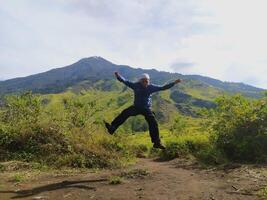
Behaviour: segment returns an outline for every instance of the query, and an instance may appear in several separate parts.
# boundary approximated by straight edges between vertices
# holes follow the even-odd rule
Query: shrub
[[[93,101],[85,103],[81,101],[78,99],[65,99],[64,102],[66,121],[68,123],[68,127],[71,128],[76,127],[83,128],[87,126],[91,127],[95,122],[95,121],[93,118],[93,116],[96,112],[96,101]]]
[[[132,148],[134,153],[136,157],[141,158],[147,157],[147,154],[149,149],[147,145],[143,144],[134,144],[136,145],[132,145]]]
[[[28,129],[34,128],[40,117],[41,113],[41,104],[40,100],[38,96],[34,96],[31,92],[27,92],[21,95],[16,95],[8,96],[5,98],[5,102],[3,106],[1,107],[0,124],[2,131],[8,130],[7,131],[11,134],[17,134],[15,133],[23,128],[30,128]]]
[[[121,184],[123,182],[123,178],[119,176],[113,176],[109,178],[109,184],[114,185]]]
[[[200,158],[202,152],[208,151],[212,148],[210,144],[209,138],[207,134],[181,134],[174,137],[169,138],[166,144],[166,150],[159,153],[161,159],[165,160],[169,160],[180,157],[185,157],[189,155],[189,154],[193,155],[198,158]]]
[[[1,107],[0,114],[0,161],[5,161],[13,159],[31,162],[37,162],[46,165],[60,167],[66,166],[71,167],[80,167],[93,168],[118,167],[124,165],[133,158],[133,153],[126,141],[121,141],[120,137],[110,137],[101,133],[101,129],[99,123],[94,115],[98,110],[98,106],[95,101],[84,101],[77,94],[76,98],[65,98],[62,104],[57,104],[57,108],[44,105],[43,106],[39,97],[30,93],[25,93],[21,95],[15,95],[6,97],[5,104]],[[97,130],[97,134],[93,133]]]
[[[149,175],[150,174],[147,169],[142,169],[136,168],[138,169],[133,169],[129,171],[123,172],[122,171],[121,176],[129,179],[134,178],[143,178]]]
[[[234,161],[257,162],[263,162],[267,161],[267,99],[265,98],[258,100],[249,100],[239,95],[231,97],[226,97],[224,96],[218,99],[217,100],[218,107],[213,111],[212,117],[211,122],[212,120],[211,126],[213,134],[213,140],[217,148],[225,154],[227,158]]]
[[[124,130],[124,132],[140,132],[147,131],[148,129],[148,125],[144,117],[142,116],[134,116],[136,117],[132,117],[127,120],[122,126]]]
[[[176,135],[179,134],[180,134],[184,132],[187,125],[185,118],[179,114],[179,115],[176,116],[174,120],[174,121],[170,127],[170,129],[169,129],[171,133]]]

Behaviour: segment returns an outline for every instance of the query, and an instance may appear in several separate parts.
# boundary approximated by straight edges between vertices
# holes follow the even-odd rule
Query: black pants
[[[122,124],[131,116],[135,116],[140,114],[144,116],[149,126],[149,132],[151,139],[152,143],[160,143],[159,133],[158,124],[155,118],[155,116],[153,112],[149,109],[139,108],[133,105],[129,107],[124,110],[113,120],[111,124],[114,128],[115,131],[121,124]]]

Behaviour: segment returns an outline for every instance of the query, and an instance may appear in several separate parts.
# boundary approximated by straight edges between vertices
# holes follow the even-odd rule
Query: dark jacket
[[[139,82],[132,82],[128,80],[121,76],[120,75],[117,79],[124,84],[134,90],[134,105],[137,107],[141,108],[150,109],[152,105],[152,93],[168,89],[174,86],[175,84],[174,82],[167,84],[163,86],[153,85],[155,84],[150,84],[146,87],[142,86],[143,85]]]

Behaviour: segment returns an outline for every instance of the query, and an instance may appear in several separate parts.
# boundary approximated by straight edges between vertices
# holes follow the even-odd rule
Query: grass
[[[2,172],[6,169],[5,168],[1,163],[0,165],[0,172]]]
[[[11,181],[14,182],[18,182],[16,183],[21,182],[25,180],[25,175],[21,173],[17,173],[15,174],[11,177]]]
[[[109,184],[113,185],[117,185],[122,183],[123,181],[123,177],[119,176],[111,176],[109,179]]]
[[[122,172],[121,176],[125,177],[129,179],[130,178],[141,178],[145,177],[149,175],[149,173],[147,169],[141,169],[137,168],[139,169],[133,169],[129,171],[125,172]]]
[[[105,109],[110,101],[112,96],[116,96],[114,92],[109,92],[105,93],[97,91],[93,91],[80,95],[75,95],[71,92],[55,95],[54,94],[37,97],[29,93],[22,96],[15,97],[11,97],[9,106],[3,108],[7,116],[11,120],[5,120],[5,117],[0,116],[0,146],[4,148],[3,151],[7,156],[0,157],[3,161],[8,160],[17,160],[29,162],[34,162],[53,167],[98,168],[115,168],[124,166],[133,161],[135,157],[128,143],[119,136],[112,137],[104,133],[104,128],[101,122],[103,119],[103,112],[108,113]],[[36,168],[41,168],[43,167],[36,164]],[[32,118],[32,112],[37,116]],[[117,104],[117,102],[112,103]]]
[[[143,132],[137,133],[133,135],[128,136],[128,140],[132,146],[135,152],[137,157],[157,157],[163,160],[170,160],[175,158],[192,156],[196,158],[200,162],[204,164],[222,164],[227,162],[221,153],[216,150],[212,143],[210,138],[210,134],[204,130],[198,128],[200,122],[194,121],[195,122],[190,122],[190,126],[182,133],[171,133],[168,129],[160,130],[160,134],[162,142],[166,147],[166,150],[164,151],[152,148],[152,144],[148,132]]]
[[[109,179],[109,184],[114,185],[120,184],[123,183],[124,178],[129,179],[137,178],[141,178],[145,177],[149,175],[149,172],[145,169],[132,169],[132,170],[124,172],[122,172],[120,176],[111,176]]]
[[[258,193],[259,197],[261,197],[263,199],[267,199],[267,186],[265,186],[265,187],[261,189]]]
[[[81,95],[76,95],[71,92],[67,92],[60,94],[52,94],[40,96],[42,104],[41,111],[37,113],[38,117],[36,124],[21,121],[19,115],[12,125],[8,123],[3,124],[3,140],[7,139],[12,144],[20,144],[20,153],[18,150],[10,152],[10,150],[6,153],[10,155],[10,159],[15,159],[40,162],[39,158],[43,159],[41,154],[35,156],[35,152],[43,152],[48,151],[49,158],[43,158],[44,164],[48,164],[55,163],[57,166],[64,165],[76,167],[100,167],[94,165],[86,158],[92,155],[97,159],[91,162],[99,161],[98,156],[103,157],[104,160],[110,161],[108,166],[112,165],[112,159],[107,159],[107,156],[111,158],[117,158],[117,162],[123,161],[120,163],[129,162],[135,157],[131,155],[134,148],[128,146],[128,141],[122,141],[120,136],[113,137],[112,139],[103,134],[104,130],[101,122],[105,119],[109,121],[123,109],[127,107],[132,103],[129,99],[131,96],[128,90],[122,93],[116,92],[101,92],[96,90],[92,90]],[[18,109],[17,105],[20,105],[19,110],[15,113],[19,113],[26,109],[25,105],[32,105],[26,98],[21,97],[12,109]],[[96,104],[90,114],[93,113],[93,117],[89,118],[85,111],[88,107],[79,107],[79,105],[85,106],[92,101]],[[72,107],[68,111],[64,102],[79,102],[78,107]],[[117,98],[128,99],[122,106],[118,106]],[[130,125],[126,123],[118,132],[120,134],[129,131],[125,127]],[[148,149],[146,145],[140,144],[138,151],[143,152]],[[82,122],[82,126],[78,128],[76,124],[71,124],[70,120],[74,120],[74,123],[81,124],[81,121],[76,120],[77,116]],[[26,103],[24,105],[20,104],[21,99]],[[58,159],[53,159],[52,156],[57,157],[54,152],[58,155]],[[64,155],[59,155],[62,150],[65,152]],[[11,130],[18,135],[12,135]],[[39,144],[41,140],[45,144]],[[16,145],[11,148],[19,148]],[[33,127],[28,127],[30,123]],[[39,133],[35,134],[38,129]],[[29,98],[32,95],[28,94]],[[36,158],[40,156],[36,161]]]
[[[113,136],[108,135],[105,131],[103,123],[104,119],[110,122],[121,110],[131,105],[131,94],[129,90],[117,92],[111,91],[107,92],[103,92],[95,90],[90,90],[77,95],[71,92],[67,92],[60,94],[52,94],[35,97],[34,95],[30,94],[10,99],[9,105],[0,109],[0,146],[4,148],[0,150],[4,153],[0,157],[1,161],[16,160],[40,164],[35,164],[35,168],[40,169],[44,166],[52,167],[97,168],[112,168],[123,167],[136,161],[136,157],[159,157],[165,160],[192,155],[200,161],[206,163],[215,164],[224,162],[223,156],[215,148],[205,125],[205,119],[199,118],[186,117],[177,113],[177,110],[171,109],[174,103],[170,98],[170,91],[166,91],[162,92],[160,98],[158,97],[160,110],[166,114],[166,123],[159,124],[161,140],[166,146],[166,151],[153,150],[148,131],[144,132],[134,132],[132,127],[136,124],[145,122],[144,118],[138,121],[128,120],[119,128]],[[36,99],[38,106],[34,104]],[[1,117],[2,112],[6,115]],[[37,102],[40,97],[41,102]]]
[[[212,101],[217,97],[223,94],[223,92],[211,86],[207,86],[205,89],[201,89],[201,90],[198,88],[186,88],[185,91],[187,93],[193,96],[193,97],[205,100]]]

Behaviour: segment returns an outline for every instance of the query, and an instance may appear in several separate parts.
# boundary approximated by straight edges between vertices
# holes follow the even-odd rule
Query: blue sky
[[[199,74],[227,81],[242,82],[267,89],[267,43],[266,10],[267,2],[262,0],[166,0],[52,0],[0,0],[0,80],[42,72],[53,68],[65,66],[85,57],[96,56],[101,56],[117,64],[125,64],[135,67],[149,68],[186,74]]]

